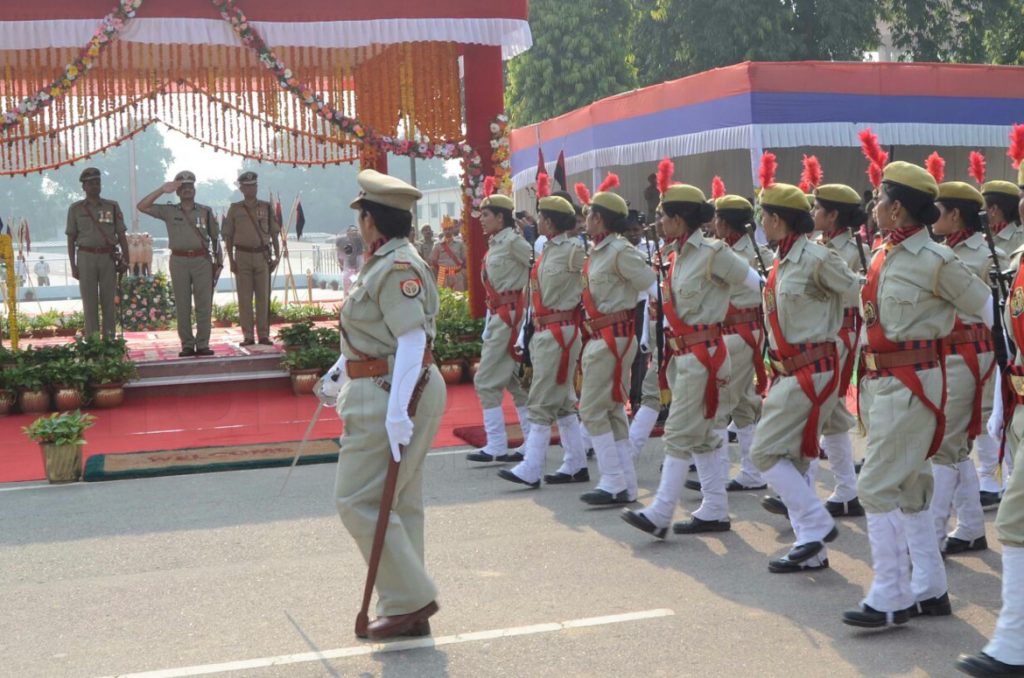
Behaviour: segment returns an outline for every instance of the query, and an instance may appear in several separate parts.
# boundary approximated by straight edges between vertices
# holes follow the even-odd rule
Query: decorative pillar
[[[463,56],[467,141],[481,156],[484,176],[493,174],[490,143],[491,137],[490,124],[504,109],[504,78],[501,48],[496,46],[465,45]],[[485,313],[485,295],[480,275],[480,267],[486,251],[486,242],[479,220],[469,216],[463,230],[466,239],[468,284],[471,315],[481,318]]]

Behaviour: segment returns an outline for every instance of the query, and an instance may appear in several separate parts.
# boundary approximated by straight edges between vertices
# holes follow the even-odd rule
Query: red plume
[[[483,188],[485,197],[489,197],[494,194],[497,187],[497,182],[494,176],[487,176],[484,180]]]
[[[806,194],[810,193],[813,189],[808,182],[804,181],[800,181],[798,186],[802,192]]]
[[[934,152],[926,158],[926,169],[938,183],[942,183],[944,179],[945,161],[937,152]]]
[[[602,192],[610,190],[619,186],[620,182],[619,178],[616,174],[609,172],[604,180],[598,188],[598,192]]]
[[[1013,126],[1010,135],[1010,144],[1008,152],[1008,156],[1013,160],[1012,167],[1019,168],[1024,158],[1024,124],[1017,124]]]
[[[717,175],[713,178],[712,185],[712,199],[716,199],[726,195],[726,187],[722,179]]]
[[[591,195],[585,184],[579,182],[574,185],[574,189],[582,204],[586,205],[590,205],[591,201]]]
[[[984,184],[986,171],[986,161],[984,155],[977,151],[971,151],[969,155],[969,165],[968,174],[980,185]]]
[[[775,182],[775,175],[777,168],[777,163],[776,156],[770,152],[764,152],[762,156],[759,171],[760,185],[762,189],[770,188]]]
[[[870,181],[874,188],[878,189],[882,183],[883,173],[882,167],[873,162],[869,164],[867,172]]]
[[[671,183],[674,172],[674,164],[670,159],[666,157],[658,164],[657,179],[657,187],[660,194],[664,195]]]
[[[810,190],[816,188],[821,184],[822,176],[822,169],[819,160],[814,156],[803,155],[803,170],[801,176],[801,189],[806,182]],[[805,189],[804,192],[807,193],[811,191]]]
[[[861,131],[858,135],[861,141],[862,151],[869,162],[879,165],[880,168],[884,168],[888,160],[888,153],[882,150],[879,144],[877,135],[868,128]]]
[[[537,197],[538,199],[550,196],[551,194],[551,180],[549,175],[545,172],[542,172],[537,175],[536,181],[537,185]]]

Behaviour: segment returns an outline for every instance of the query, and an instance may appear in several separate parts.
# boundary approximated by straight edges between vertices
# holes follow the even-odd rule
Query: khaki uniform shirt
[[[368,258],[356,279],[341,309],[342,351],[348,360],[362,360],[367,356],[379,358],[393,355],[397,349],[397,337],[416,328],[424,328],[429,342],[435,335],[435,319],[439,306],[438,293],[428,266],[417,256],[415,249],[406,238],[396,238],[387,242]]]
[[[497,292],[503,292],[523,289],[528,281],[533,249],[526,240],[511,228],[505,228],[490,237],[488,250],[485,256],[482,274]]]
[[[773,252],[767,248],[758,246],[756,251],[749,237],[743,236],[731,247],[732,251],[745,260],[749,267],[759,270],[759,264],[756,252],[760,253],[761,260],[766,267],[770,267],[774,256]],[[749,289],[742,280],[737,284],[732,285],[730,289],[730,302],[736,309],[743,309],[759,307],[762,302],[760,291]]]
[[[1002,231],[993,234],[993,239],[997,250],[1008,253],[1013,253],[1024,245],[1024,226],[1018,223],[1013,223],[1004,227]],[[1004,271],[1007,266],[1005,261],[1003,261]]]
[[[116,201],[100,198],[98,205],[89,204],[84,200],[73,203],[68,211],[65,235],[73,237],[77,245],[92,248],[101,248],[115,246],[119,242],[118,235],[127,233],[121,209]]]
[[[443,239],[436,242],[434,246],[430,261],[434,266],[442,266],[456,268],[462,268],[465,264],[465,249],[462,242],[454,239],[446,243]],[[454,258],[446,252],[445,244],[455,256]]]
[[[553,311],[573,310],[580,304],[583,281],[581,274],[586,255],[578,239],[562,233],[544,243],[538,273],[542,304],[547,309]],[[538,313],[538,309],[534,309],[534,314]]]
[[[219,227],[211,208],[197,203],[189,215],[179,204],[153,204],[145,213],[157,219],[164,221],[168,230],[169,248],[173,250],[184,250],[209,249],[209,238],[219,239]],[[209,223],[209,233],[206,227]]]
[[[986,285],[990,279],[989,274],[993,267],[991,255],[984,235],[978,231],[965,241],[958,244],[953,250],[958,259]],[[983,322],[979,308],[975,312],[958,314],[964,324],[974,324]],[[1005,265],[1009,260],[1006,254],[997,248],[996,252],[1001,262]]]
[[[733,251],[722,241],[704,237],[700,230],[696,230],[682,245],[676,257],[671,283],[675,312],[688,325],[721,323],[727,314],[731,286],[742,285],[749,269],[748,263]]]
[[[862,265],[856,239],[853,233],[847,229],[828,240],[823,236],[820,244],[836,252],[854,274],[862,274]],[[844,299],[844,308],[859,307],[859,287],[851,288],[851,294]],[[864,245],[863,250],[866,262],[870,265],[871,253],[868,247]]]
[[[279,235],[281,230],[271,205],[268,201],[257,200],[255,205],[250,207],[247,212],[244,201],[232,203],[225,218],[223,226],[223,237],[225,241],[232,241],[234,245],[240,245],[247,248],[258,248],[271,244],[273,238]],[[253,223],[252,218],[257,220]]]
[[[621,235],[612,233],[597,245],[591,248],[589,256],[588,279],[583,281],[589,288],[598,312],[608,314],[635,309],[638,295],[641,291],[647,290],[656,279],[655,273],[638,250],[634,247]]]
[[[432,253],[437,241],[433,238],[428,240],[420,239],[415,246],[418,253],[423,260],[427,262],[431,262]]]
[[[775,282],[775,298],[780,326],[789,344],[834,341],[841,326],[844,306],[843,302],[851,292],[859,289],[857,278],[835,251],[800,237],[780,263]],[[771,347],[777,351],[778,344],[767,319],[772,302],[765,300],[765,320]]]
[[[949,334],[953,327],[955,311],[965,317],[974,317],[990,293],[988,287],[948,247],[933,242],[925,228],[894,247],[887,255],[878,286],[878,318],[888,339],[895,342],[939,339]]]

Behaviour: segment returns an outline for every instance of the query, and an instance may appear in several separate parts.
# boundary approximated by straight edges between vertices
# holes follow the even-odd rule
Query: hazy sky
[[[214,181],[220,179],[233,186],[242,163],[242,158],[222,152],[217,152],[207,147],[202,147],[200,143],[161,125],[154,126],[163,134],[168,148],[172,151],[174,158],[170,169],[171,175],[167,179],[172,179],[174,173],[183,169],[188,169],[196,173],[199,181]]]

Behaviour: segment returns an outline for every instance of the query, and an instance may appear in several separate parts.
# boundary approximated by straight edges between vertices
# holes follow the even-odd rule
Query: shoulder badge
[[[863,306],[864,321],[867,326],[873,326],[878,320],[877,310],[873,301],[866,301]]]
[[[1024,313],[1024,288],[1020,287],[1015,287],[1013,290],[1010,301],[1010,307],[1012,317],[1017,317]]]
[[[412,269],[412,265],[410,261],[395,259],[392,265],[392,270],[401,271]]]
[[[763,294],[764,306],[765,313],[772,313],[776,310],[775,294],[773,289],[766,287]]]
[[[403,295],[408,298],[415,298],[420,294],[422,287],[420,280],[416,278],[404,280],[400,284],[400,289]]]

